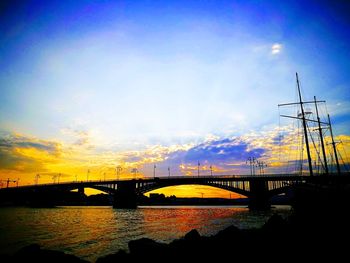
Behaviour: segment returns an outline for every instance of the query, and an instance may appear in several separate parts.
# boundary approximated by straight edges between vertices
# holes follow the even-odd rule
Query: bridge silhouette
[[[141,195],[154,190],[170,186],[187,185],[204,185],[226,190],[246,196],[249,200],[249,209],[268,209],[270,206],[270,200],[273,196],[288,192],[293,185],[327,180],[337,178],[350,178],[348,177],[330,175],[324,176],[314,176],[312,177],[304,175],[286,174],[278,175],[272,174],[268,175],[250,176],[227,175],[205,176],[191,176],[163,177],[116,180],[80,181],[30,185],[26,186],[12,187],[0,189],[0,196],[10,196],[15,199],[21,198],[28,199],[28,202],[46,202],[51,198],[59,196],[60,193],[68,192],[74,190],[78,190],[78,192],[83,193],[85,188],[90,188],[102,191],[113,196],[113,207],[118,208],[136,208],[138,197]]]

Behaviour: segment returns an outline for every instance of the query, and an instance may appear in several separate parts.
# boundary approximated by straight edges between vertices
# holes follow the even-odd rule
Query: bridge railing
[[[223,175],[200,175],[199,177],[196,175],[191,176],[185,175],[162,176],[154,177],[141,177],[137,178],[133,177],[124,177],[121,179],[109,179],[101,180],[103,179],[97,180],[83,180],[79,181],[75,180],[71,181],[53,182],[49,183],[37,184],[17,186],[7,187],[10,188],[18,188],[16,187],[24,188],[28,187],[39,186],[43,187],[46,186],[65,185],[84,184],[84,185],[89,184],[109,184],[107,183],[114,184],[123,181],[127,181],[134,180],[138,181],[151,180],[166,180],[189,179],[218,179],[233,178],[237,179],[262,178],[286,177],[294,177],[299,175],[297,174],[275,174],[253,175],[245,175],[225,174]],[[306,176],[299,176],[302,177],[308,177]],[[4,187],[0,189],[5,189]]]

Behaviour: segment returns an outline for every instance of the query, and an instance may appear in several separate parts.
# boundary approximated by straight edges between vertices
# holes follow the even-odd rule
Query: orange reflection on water
[[[197,229],[201,235],[211,235],[221,230],[223,225],[229,226],[228,225],[232,224],[232,219],[236,214],[248,212],[247,208],[239,207],[234,208],[214,207],[179,206],[175,207],[171,206],[164,206],[160,207],[144,207],[144,224],[145,232],[152,234],[152,238],[165,241],[170,241],[174,238],[179,238],[193,229]],[[161,215],[161,222],[159,220]]]
[[[275,211],[274,210],[258,213],[249,212],[248,208],[238,207],[180,207],[170,206],[168,207],[141,207],[137,209],[114,209],[110,207],[61,207],[48,209],[44,208],[39,209],[18,207],[4,208],[0,209],[0,254],[12,253],[24,246],[35,243],[45,248],[63,251],[93,262],[99,257],[116,252],[120,249],[128,250],[128,241],[145,237],[164,242],[170,242],[174,239],[182,237],[188,232],[195,228],[203,235],[210,236],[233,224],[242,228],[261,226]]]

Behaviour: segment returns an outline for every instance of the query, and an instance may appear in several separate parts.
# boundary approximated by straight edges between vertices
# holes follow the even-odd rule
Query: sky
[[[294,108],[281,109],[277,104],[297,101],[295,72],[299,74],[303,98],[307,101],[313,100],[313,96],[328,102],[320,108],[323,119],[328,112],[332,118],[333,130],[344,162],[349,163],[346,150],[350,148],[350,43],[349,18],[350,4],[346,1],[281,1],[1,1],[0,8],[0,176],[3,188],[8,177],[21,185],[46,182],[116,178],[116,166],[122,167],[120,178],[161,176],[182,175],[188,176],[218,174],[250,174],[248,158],[253,156],[266,164],[265,173],[291,172],[296,169],[299,151],[302,147],[297,139],[296,122],[280,118],[280,113],[299,114]],[[181,195],[201,196],[202,189],[191,186],[183,186],[166,192]],[[207,196],[227,196],[227,192],[211,189],[206,191]],[[325,139],[330,143],[329,132]],[[137,174],[130,173],[137,168]]]

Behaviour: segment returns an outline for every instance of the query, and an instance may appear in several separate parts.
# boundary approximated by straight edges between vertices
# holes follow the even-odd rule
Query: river
[[[257,212],[250,211],[245,207],[224,207],[184,206],[140,207],[134,210],[124,209],[114,209],[110,207],[92,206],[73,207],[41,208],[10,207],[0,209],[0,254],[7,254],[15,252],[22,247],[36,242],[44,248],[62,251],[93,262],[99,257],[116,252],[119,249],[128,249],[127,244],[130,240],[146,237],[163,242],[169,242],[184,235],[192,229],[197,229],[201,235],[210,236],[233,224],[240,228],[246,228],[261,227],[274,212],[286,217],[290,212],[290,206],[277,206],[269,211]]]

